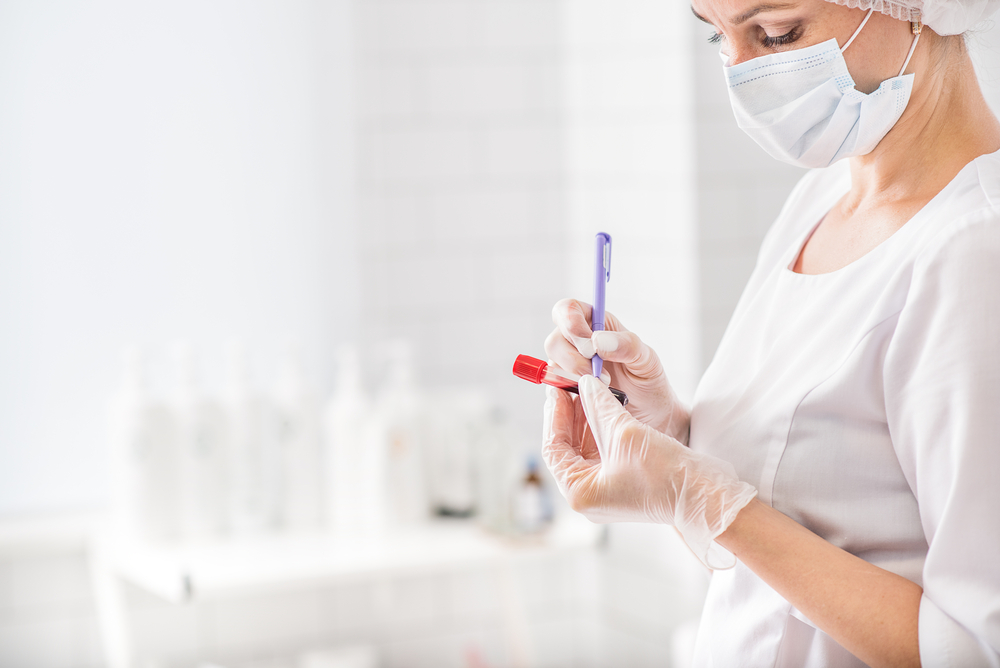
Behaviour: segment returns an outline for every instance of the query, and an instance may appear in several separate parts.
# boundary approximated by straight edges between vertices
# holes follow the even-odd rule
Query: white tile
[[[701,259],[701,278],[702,300],[705,308],[713,312],[727,311],[731,313],[743,290],[755,264],[755,253],[747,251],[743,252],[736,251],[724,252],[720,251],[710,254],[704,254]]]
[[[727,316],[704,317],[701,324],[701,351],[702,367],[706,369],[712,359],[725,331],[729,319],[727,314]]]
[[[537,189],[534,196],[538,206],[538,217],[534,233],[534,239],[557,242],[560,247],[564,247],[565,237],[567,233],[569,210],[565,188],[562,184]]]
[[[488,264],[490,273],[488,298],[498,307],[513,306],[538,299],[547,294],[553,305],[558,298],[562,274],[566,270],[563,263],[557,254],[548,249],[531,248],[529,244],[511,246],[507,251],[493,253],[483,260]]]
[[[420,52],[445,52],[466,50],[475,45],[474,3],[458,0],[440,0],[415,2],[408,0],[376,0],[358,3],[358,34],[359,50],[365,53],[388,54],[402,54]]]
[[[389,261],[382,257],[371,254],[366,254],[362,262],[363,266],[360,283],[361,315],[363,323],[367,325],[378,321],[389,314],[389,294],[392,286],[386,271]]]
[[[610,185],[581,186],[573,189],[574,211],[580,228],[588,230],[607,230],[627,255],[632,239],[666,243],[673,247],[682,246],[694,248],[698,235],[695,212],[696,201],[690,188],[683,188],[674,183],[665,183],[658,186],[644,186],[614,183]]]
[[[386,265],[389,284],[388,296],[390,308],[406,312],[423,311],[429,308],[453,308],[473,304],[482,293],[483,267],[479,258],[459,252],[451,253],[414,253],[413,256],[400,258]]]
[[[473,132],[467,129],[450,127],[426,128],[370,128],[362,132],[358,148],[362,182],[381,183],[404,183],[417,184],[438,181],[462,182],[469,179],[473,173],[475,144]]]
[[[490,50],[514,50],[521,52],[528,50],[554,50],[558,44],[559,34],[559,15],[560,3],[555,0],[508,0],[500,2],[482,2],[474,4],[475,16],[480,34],[480,47]]]
[[[645,239],[641,236],[632,237],[625,232],[614,238],[611,279],[607,289],[625,297],[633,295],[637,292],[649,294],[648,301],[673,307],[683,304],[685,300],[697,300],[697,248],[692,244],[688,246],[674,245],[668,242]]]
[[[439,190],[429,194],[429,227],[436,241],[491,241],[516,238],[537,227],[542,216],[540,200],[533,190],[527,187],[514,186],[509,188],[483,187]]]
[[[482,379],[510,375],[510,369],[517,355],[522,353],[540,356],[544,354],[542,344],[552,327],[545,318],[540,318],[525,310],[497,309],[493,311],[476,313],[462,312],[443,313],[435,323],[435,334],[431,339],[428,351],[441,364],[441,373],[455,373],[455,380],[464,379],[466,385],[473,379]],[[475,375],[482,370],[492,370],[484,376]],[[523,385],[522,380],[515,388]]]
[[[657,48],[676,43],[678,38],[678,26],[691,19],[679,9],[687,7],[682,3],[667,3],[648,0],[620,0],[616,3],[605,0],[575,0],[566,4],[567,11],[565,15],[567,43],[570,48],[604,47],[632,50],[644,47]]]
[[[686,173],[691,167],[687,144],[683,134],[686,130],[673,124],[660,121],[639,122],[612,122],[590,123],[574,128],[568,152],[570,168],[576,173],[641,184],[669,184],[686,178]]]
[[[529,74],[529,100],[534,110],[546,116],[561,116],[566,108],[565,65],[562,59],[557,55],[552,57],[538,57],[530,59]]]
[[[777,217],[792,190],[799,181],[804,176],[805,172],[775,161],[776,165],[766,172],[766,178],[753,189],[752,204],[756,220],[754,225],[757,238],[761,238]]]
[[[520,62],[470,59],[464,62],[459,58],[452,61],[433,61],[422,68],[424,87],[419,112],[442,117],[469,116],[491,117],[524,115],[533,105],[529,96],[532,77],[530,67]]]
[[[658,57],[643,54],[619,56],[599,52],[571,59],[567,64],[565,72],[568,100],[574,113],[583,117],[617,114],[627,114],[634,118],[666,118],[679,113],[690,103],[689,96],[677,94],[681,87],[676,80],[676,58]]]
[[[631,169],[637,179],[651,178],[656,183],[671,183],[684,182],[693,172],[694,147],[690,128],[684,123],[672,123],[654,120],[648,123],[632,123],[627,141],[632,155]]]
[[[541,123],[506,127],[492,127],[486,130],[484,163],[486,174],[495,177],[538,177],[557,178],[562,170],[563,158],[561,150],[562,142],[562,134],[555,123]]]
[[[358,92],[358,114],[362,119],[377,118],[404,118],[412,116],[415,111],[418,93],[418,80],[413,66],[408,63],[388,63],[377,61],[358,65],[356,77],[356,84]]]
[[[386,249],[391,247],[408,246],[418,242],[429,243],[427,234],[428,208],[427,196],[420,190],[411,188],[397,189],[380,188],[363,191],[359,198],[359,217],[362,228],[362,244],[369,247]]]
[[[716,121],[705,119],[698,124],[698,173],[711,173],[725,174],[729,178],[739,178],[739,174],[771,169],[777,161],[772,158],[738,127],[734,119],[729,118]]]
[[[736,240],[761,240],[760,222],[756,213],[754,188],[739,185],[734,183],[731,187],[717,188],[700,192],[699,203],[700,234],[702,242],[710,244],[730,242]]]

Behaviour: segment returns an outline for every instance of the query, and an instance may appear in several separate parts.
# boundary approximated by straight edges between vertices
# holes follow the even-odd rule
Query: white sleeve
[[[917,500],[923,529],[929,548],[923,571],[923,593],[919,617],[919,642],[922,665],[937,667],[1000,666],[1000,212],[984,210],[948,226],[915,263],[910,290],[885,357],[884,388],[889,429],[898,457]]]

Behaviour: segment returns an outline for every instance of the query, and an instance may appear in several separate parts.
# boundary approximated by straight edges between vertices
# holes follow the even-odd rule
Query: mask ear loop
[[[897,76],[902,76],[907,67],[914,52],[920,37],[922,29],[922,22],[918,19],[915,21],[911,21],[911,31],[914,36],[909,52],[903,65]]]
[[[851,37],[845,44],[841,49],[842,54],[846,50],[860,33],[874,12],[874,8],[870,8],[864,19],[853,35]]]

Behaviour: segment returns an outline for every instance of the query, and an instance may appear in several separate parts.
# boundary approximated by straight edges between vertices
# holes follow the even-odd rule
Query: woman
[[[1000,142],[1000,126],[982,97],[961,33],[992,13],[997,0],[693,0],[695,15],[712,26],[722,54],[737,122],[774,157],[814,169],[797,186],[764,241],[753,273],[689,412],[673,394],[656,354],[609,315],[604,332],[590,332],[590,306],[569,299],[557,304],[546,351],[553,362],[582,375],[579,399],[550,387],[545,409],[544,459],[572,507],[595,521],[645,521],[674,525],[700,559],[719,570],[712,577],[694,659],[698,666],[1000,665]],[[594,352],[605,360],[605,381],[627,392],[631,402],[627,412],[587,370]]]

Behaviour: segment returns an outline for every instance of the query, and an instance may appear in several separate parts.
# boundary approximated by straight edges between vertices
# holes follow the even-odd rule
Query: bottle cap
[[[536,384],[541,383],[547,368],[547,363],[541,360],[525,355],[518,355],[513,366],[513,374],[518,377]]]

